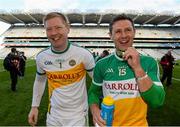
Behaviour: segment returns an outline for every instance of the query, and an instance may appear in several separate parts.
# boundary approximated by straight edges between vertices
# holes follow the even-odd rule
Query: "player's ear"
[[[134,37],[135,39],[136,30],[134,27],[133,31],[134,29]]]
[[[67,22],[66,27],[68,31],[69,34],[70,31],[70,24],[68,23]]]
[[[112,41],[112,33],[110,32],[108,32],[110,38]]]

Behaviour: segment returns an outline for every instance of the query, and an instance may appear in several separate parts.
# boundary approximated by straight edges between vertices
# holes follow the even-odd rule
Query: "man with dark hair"
[[[174,58],[171,53],[171,51],[168,51],[161,59],[160,63],[162,67],[163,72],[161,80],[162,84],[164,82],[167,77],[166,87],[167,86],[171,86],[172,84],[172,77],[174,62]]]
[[[19,54],[20,64],[19,62],[20,72],[20,76],[23,77],[24,77],[25,69],[26,63],[26,59],[27,59],[25,55],[24,56],[24,52],[20,52]]]
[[[153,107],[157,107],[162,106],[165,98],[165,92],[162,84],[159,79],[159,72],[158,65],[154,58],[147,56],[140,55],[137,50],[133,46],[133,42],[135,35],[135,30],[133,20],[125,15],[117,15],[112,21],[109,26],[109,33],[110,37],[113,41],[116,49],[114,53],[109,56],[104,58],[97,63],[94,69],[93,80],[89,92],[89,103],[93,119],[94,124],[98,124],[100,126],[105,126],[106,122],[101,118],[99,106],[100,101],[99,97],[103,90],[103,97],[110,96],[114,99],[115,103],[115,108],[113,118],[113,126],[147,126],[148,124],[146,119],[147,115],[147,110],[148,106]]]
[[[109,54],[108,50],[102,50],[104,51],[100,54],[101,55],[96,57],[99,57],[95,60],[96,62],[105,57],[109,55]]]
[[[16,91],[16,87],[18,79],[18,75],[20,75],[19,66],[19,61],[18,50],[17,52],[16,48],[12,48],[10,53],[5,57],[3,64],[5,69],[10,72],[11,84],[11,89],[12,91]]]

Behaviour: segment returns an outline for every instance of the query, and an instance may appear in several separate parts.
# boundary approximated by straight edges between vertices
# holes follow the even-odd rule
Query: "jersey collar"
[[[69,40],[68,43],[67,41],[68,45],[66,49],[62,51],[55,51],[57,50],[53,49],[52,45],[51,47],[51,51],[56,54],[61,54],[65,52],[69,49],[70,45],[70,44]]]
[[[124,59],[123,59],[118,56],[117,55],[115,50],[114,54],[116,58],[117,59],[121,61],[124,61]]]

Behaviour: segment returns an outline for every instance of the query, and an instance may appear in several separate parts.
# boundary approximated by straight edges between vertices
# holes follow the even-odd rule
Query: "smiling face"
[[[124,52],[127,48],[132,46],[133,44],[133,40],[135,36],[135,30],[132,24],[129,20],[125,19],[121,20],[119,20],[115,22],[114,23],[112,26],[112,30],[110,34],[110,38],[114,41],[116,49],[119,50],[123,50]]]
[[[69,27],[67,23],[60,17],[55,17],[51,18],[45,21],[45,27],[48,40],[50,41],[53,48],[57,51],[62,51],[66,49],[68,40]]]

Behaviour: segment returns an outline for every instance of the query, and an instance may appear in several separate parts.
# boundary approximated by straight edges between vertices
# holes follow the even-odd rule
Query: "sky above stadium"
[[[61,10],[66,12],[74,10],[83,12],[92,11],[103,11],[101,12],[108,10],[118,10],[123,12],[129,10],[140,12],[153,12],[160,13],[165,12],[163,13],[169,12],[175,14],[180,14],[180,0],[0,0],[0,11],[13,12],[18,9],[19,10],[27,11],[36,10],[41,10],[45,11],[52,10]],[[4,29],[7,29],[7,25],[0,22],[0,35]]]
[[[91,9],[104,10],[110,9],[125,10],[136,10],[140,11],[147,10],[151,10],[159,12],[160,11],[169,11],[180,12],[180,0],[1,0],[0,3],[0,9],[6,10],[9,11],[16,9],[28,10],[37,9],[47,10],[54,9],[59,9],[66,10],[77,9],[82,11]]]

